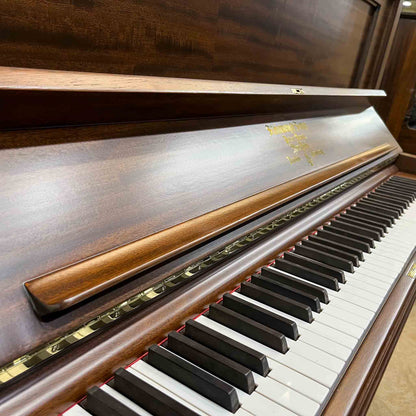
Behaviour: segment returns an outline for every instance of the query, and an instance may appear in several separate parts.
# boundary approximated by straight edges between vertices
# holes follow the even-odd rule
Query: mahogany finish
[[[46,314],[66,309],[123,281],[144,269],[150,267],[191,247],[201,243],[243,222],[277,206],[317,185],[359,166],[392,150],[393,146],[385,144],[314,172],[292,180],[243,200],[215,210],[137,241],[67,267],[25,282],[25,287],[28,291],[39,315]]]
[[[412,174],[416,174],[416,155],[411,154],[407,153],[401,153],[398,158],[396,162],[396,164],[400,170],[401,171],[405,173]]]
[[[411,98],[414,94],[416,83],[416,20],[413,18],[402,16],[399,22],[391,53],[381,86],[387,93],[387,99],[376,103],[377,110],[396,139],[398,139],[404,150],[411,153],[416,153],[416,134],[405,126],[403,124],[405,116],[410,104]]]
[[[342,198],[336,198],[315,211],[313,216],[307,216],[290,225],[281,232],[265,239],[252,249],[242,253],[235,259],[224,264],[203,278],[175,291],[175,296],[167,297],[156,302],[144,310],[132,316],[105,332],[89,340],[63,357],[58,358],[46,366],[36,374],[26,378],[20,383],[7,389],[0,400],[0,414],[12,414],[18,416],[33,414],[40,416],[53,414],[62,411],[72,403],[82,397],[90,386],[103,382],[120,366],[129,364],[150,345],[161,340],[168,332],[181,326],[186,320],[202,311],[208,304],[213,302],[227,290],[231,289],[262,265],[290,246],[370,190],[391,175],[397,172],[397,168],[389,167],[371,177],[343,194]]]
[[[78,71],[149,75],[239,81],[343,87],[377,88],[395,19],[400,4],[400,0],[324,0],[319,2],[307,0],[290,1],[282,0],[213,0],[205,1],[191,0],[184,2],[172,0],[112,1],[75,0],[70,2],[19,0],[3,0],[0,5],[0,65]]]

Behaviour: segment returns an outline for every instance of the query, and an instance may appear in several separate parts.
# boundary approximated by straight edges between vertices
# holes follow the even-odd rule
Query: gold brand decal
[[[270,125],[266,125],[267,130],[271,136],[280,134],[285,141],[293,150],[293,156],[286,156],[287,160],[292,164],[300,161],[303,157],[309,165],[314,166],[313,160],[315,156],[325,154],[323,150],[319,149],[313,149],[307,142],[308,137],[306,136],[305,131],[309,129],[305,122],[292,122],[287,124],[274,126]]]
[[[416,276],[416,263],[414,262],[410,268],[407,274],[408,277],[415,278]]]

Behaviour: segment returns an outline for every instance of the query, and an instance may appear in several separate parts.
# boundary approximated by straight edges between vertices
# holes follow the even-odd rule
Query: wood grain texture
[[[104,0],[99,2],[91,0],[61,1],[5,0],[0,3],[0,65],[78,71],[149,75],[239,81],[345,87],[374,87],[382,67],[382,60],[388,40],[388,33],[399,3],[397,0],[326,0],[315,2],[300,0],[295,2],[283,0],[209,0],[203,4],[197,0],[182,2],[171,0],[118,1]]]
[[[145,238],[100,255],[25,282],[25,286],[38,313],[42,315],[64,310],[125,280],[144,269],[150,267],[211,238],[291,199],[311,188],[387,153],[393,149],[392,145],[386,144],[356,155],[326,167],[315,172],[295,179],[261,193],[198,217]]]
[[[407,153],[401,153],[396,161],[396,164],[400,170],[401,171],[405,173],[414,174],[416,174],[416,155]]]
[[[416,85],[416,20],[403,17],[401,17],[399,22],[390,57],[381,86],[387,93],[388,97],[386,100],[380,101],[376,104],[377,110],[396,139],[399,137],[404,119],[409,106],[410,100]],[[410,149],[404,147],[405,152]]]
[[[144,310],[82,345],[65,356],[48,365],[38,373],[28,377],[23,382],[4,391],[0,401],[0,413],[18,416],[29,415],[45,416],[62,411],[78,399],[82,397],[90,386],[103,382],[120,366],[129,364],[150,345],[163,339],[166,333],[179,327],[188,319],[201,311],[208,305],[249,275],[256,269],[321,224],[343,209],[389,176],[398,170],[394,167],[389,167],[373,176],[322,207],[315,211],[313,216],[308,216],[291,225],[281,232],[261,242],[253,249],[240,255],[232,261],[211,272],[203,279],[196,281],[177,291],[174,296],[160,300]]]
[[[255,83],[177,78],[114,74],[80,72],[25,68],[0,67],[0,90],[60,91],[83,92],[113,92],[136,93],[172,93],[211,94],[238,94],[261,95],[294,95],[293,88],[302,88],[302,95],[345,96],[385,96],[384,91],[373,89],[316,87],[312,86]]]

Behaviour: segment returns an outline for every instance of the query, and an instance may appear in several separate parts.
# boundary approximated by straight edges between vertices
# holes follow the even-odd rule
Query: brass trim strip
[[[301,206],[233,242],[222,249],[176,273],[159,282],[155,285],[133,296],[96,317],[80,327],[13,361],[0,368],[0,387],[56,355],[65,351],[71,346],[113,323],[127,314],[142,308],[150,301],[162,295],[172,291],[184,282],[198,277],[210,268],[253,244],[270,233],[278,231],[282,226],[332,198],[390,164],[395,158],[389,159],[353,178],[344,182]]]
[[[301,194],[302,192],[387,153],[395,148],[389,144],[384,144],[309,174],[300,177],[243,200],[229,205],[137,241],[66,267],[27,281],[25,285],[35,310],[41,315],[63,310],[80,302],[117,284],[145,269],[184,251],[283,203]]]

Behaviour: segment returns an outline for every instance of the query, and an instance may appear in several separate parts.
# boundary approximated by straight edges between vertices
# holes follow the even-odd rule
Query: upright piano
[[[416,296],[416,157],[403,152],[374,109],[386,96],[379,86],[400,1],[346,0],[342,2],[233,1],[201,2],[80,0],[68,2],[21,2],[0,3],[0,308],[0,415],[130,416],[135,415],[233,415],[332,416],[365,414]]]
[[[150,108],[155,119],[132,123],[98,124],[3,131],[0,151],[2,234],[0,415],[148,415],[319,415],[364,414],[415,298],[416,157],[403,154],[369,100],[383,99],[383,91],[97,74],[95,85],[102,90],[121,81],[135,91],[136,107]],[[83,89],[85,73],[3,68],[3,88],[19,84],[35,90],[38,83]],[[247,105],[247,101],[271,100],[271,114],[226,115],[230,109]],[[219,106],[224,115],[213,117],[208,113]]]

